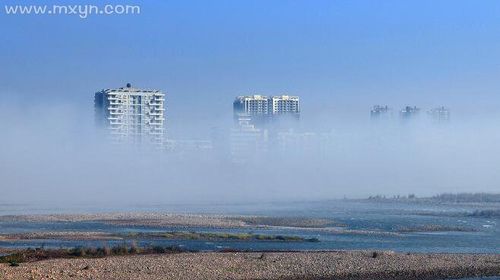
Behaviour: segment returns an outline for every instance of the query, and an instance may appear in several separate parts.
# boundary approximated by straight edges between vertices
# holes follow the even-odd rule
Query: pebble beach
[[[383,280],[400,279],[410,280],[443,279],[500,275],[500,255],[472,254],[403,254],[391,252],[349,251],[338,251],[336,252],[276,252],[224,253],[220,252],[122,256],[99,258],[57,259],[27,263],[22,263],[16,267],[12,267],[7,264],[0,264],[0,279],[12,280],[25,279],[172,279],[336,279],[379,279]]]

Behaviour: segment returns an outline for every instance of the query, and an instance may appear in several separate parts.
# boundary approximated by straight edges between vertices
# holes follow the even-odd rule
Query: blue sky
[[[459,111],[468,106],[491,109],[499,106],[500,46],[500,2],[447,0],[385,1],[183,1],[110,1],[106,3],[141,5],[141,14],[124,16],[92,16],[83,20],[73,15],[43,16],[22,16],[0,15],[0,58],[0,93],[20,98],[35,97],[38,102],[59,99],[88,111],[92,110],[92,93],[102,88],[117,87],[130,82],[140,87],[157,88],[167,91],[170,117],[180,119],[196,110],[196,117],[227,117],[231,112],[231,102],[235,95],[258,93],[271,94],[288,93],[302,96],[303,112],[342,110],[346,108],[363,111],[376,102],[397,107],[412,103],[424,107],[445,104]],[[1,1],[6,4],[62,4],[55,1]],[[103,3],[95,1],[71,1],[71,4]]]

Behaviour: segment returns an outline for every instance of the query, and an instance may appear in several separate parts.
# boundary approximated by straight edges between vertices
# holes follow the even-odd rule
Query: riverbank
[[[149,240],[153,239],[158,240],[193,240],[216,241],[225,241],[229,240],[238,241],[271,241],[304,242],[318,242],[318,238],[303,238],[298,236],[282,235],[271,235],[244,233],[230,233],[222,232],[216,233],[198,232],[192,231],[188,232],[182,231],[168,231],[166,232],[136,232],[119,234],[117,233],[93,232],[36,232],[0,235],[0,241],[21,242],[31,240],[51,240],[96,241],[100,240],[105,241],[117,240],[128,241],[134,241],[139,239],[143,239]]]
[[[500,255],[472,254],[402,254],[390,252],[354,251],[339,251],[335,252],[297,252],[213,253],[189,253],[146,255],[120,256],[100,258],[56,259],[22,264],[13,268],[7,264],[0,264],[0,279],[138,279],[269,279],[382,279],[386,280],[406,279],[425,280],[500,275]]]
[[[151,212],[118,212],[116,213],[76,214],[51,214],[29,215],[6,215],[0,216],[0,222],[63,222],[67,223],[88,222],[98,222],[106,224],[121,226],[137,226],[160,227],[196,227],[219,228],[238,228],[261,227],[282,227],[284,226],[296,228],[324,228],[345,226],[329,219],[301,217],[273,217],[263,216],[241,215],[178,214]]]

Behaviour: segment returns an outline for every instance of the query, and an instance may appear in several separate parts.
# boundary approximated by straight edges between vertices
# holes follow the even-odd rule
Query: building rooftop
[[[124,87],[122,87],[114,89],[105,89],[102,91],[109,93],[109,92],[118,93],[154,93],[163,94],[160,90],[150,89],[146,89],[134,88],[130,83],[126,83],[128,84]]]
[[[300,98],[297,96],[281,95],[276,95],[278,96],[274,96],[271,98],[276,99],[291,100],[297,100]]]
[[[248,95],[246,96],[237,96],[236,99],[239,100],[250,100],[248,99],[255,100],[265,100],[269,98],[268,96],[260,95]]]
[[[293,100],[298,100],[299,98],[298,96],[280,95],[271,96],[259,95],[248,95],[246,96],[238,96],[237,95],[236,100],[263,100],[274,99]]]

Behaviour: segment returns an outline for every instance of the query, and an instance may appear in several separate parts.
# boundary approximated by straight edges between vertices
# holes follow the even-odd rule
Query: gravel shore
[[[284,218],[257,216],[223,215],[187,214],[155,213],[138,213],[135,212],[131,213],[109,213],[87,214],[62,214],[30,215],[8,215],[0,216],[0,222],[93,222],[101,222],[107,224],[130,226],[134,226],[165,227],[169,226],[178,227],[200,227],[223,228],[241,228],[256,227],[279,226],[285,226],[297,228],[326,228],[333,225],[338,226],[334,221],[325,219],[309,218],[298,217]]]
[[[17,267],[11,267],[6,264],[0,264],[0,279],[133,279],[137,280],[146,279],[300,279],[374,279],[389,280],[394,279],[417,280],[455,278],[478,276],[493,276],[500,275],[500,255],[444,254],[400,254],[389,252],[380,252],[374,256],[373,252],[355,251],[343,251],[339,252],[294,252],[272,253],[190,253],[155,255],[142,255],[93,259],[60,259],[21,264]]]

